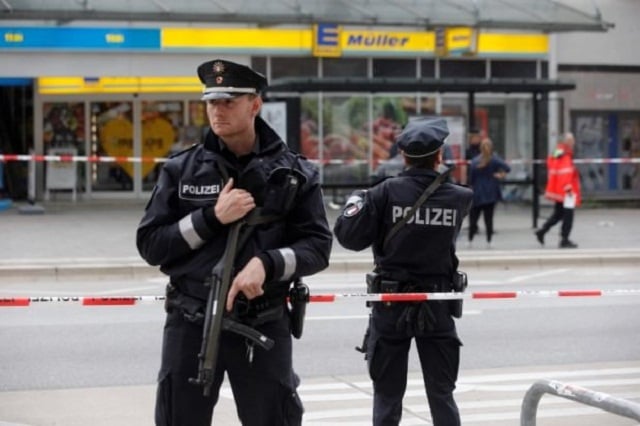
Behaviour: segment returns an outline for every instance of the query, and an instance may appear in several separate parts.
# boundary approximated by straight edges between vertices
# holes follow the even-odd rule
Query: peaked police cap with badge
[[[426,157],[435,153],[439,150],[448,136],[449,132],[446,120],[439,118],[420,118],[409,121],[397,140],[398,148],[402,150],[405,156],[415,158]]]
[[[215,59],[200,65],[197,70],[200,81],[205,85],[203,92],[202,100],[226,99],[245,94],[260,94],[267,86],[267,79],[261,74],[256,72],[247,66],[220,59]]]

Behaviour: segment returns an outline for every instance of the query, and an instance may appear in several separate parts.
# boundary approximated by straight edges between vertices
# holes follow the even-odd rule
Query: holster
[[[204,314],[205,306],[204,302],[197,298],[191,297],[181,292],[172,284],[168,283],[166,287],[165,312],[170,313],[176,310],[182,314],[186,321],[199,324],[204,324]]]
[[[452,282],[452,290],[455,292],[459,292],[461,293],[465,291],[468,285],[468,281],[466,272],[461,271],[457,271],[453,273]],[[449,300],[450,305],[449,306],[451,315],[456,318],[461,318],[463,313],[463,300],[461,299]]]
[[[309,301],[309,290],[308,286],[298,279],[296,279],[293,284],[289,292],[291,332],[292,336],[298,339],[302,336],[306,311],[306,306]]]
[[[374,272],[366,273],[367,294],[390,293],[396,293],[400,291],[400,281],[392,280],[385,279],[381,274]],[[367,302],[367,306],[370,307],[372,302]],[[390,303],[386,301],[387,305]]]

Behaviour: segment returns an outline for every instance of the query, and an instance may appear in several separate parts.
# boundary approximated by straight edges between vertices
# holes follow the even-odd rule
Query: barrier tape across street
[[[508,299],[540,297],[544,298],[555,297],[565,298],[576,297],[629,296],[640,296],[640,289],[615,289],[609,290],[587,289],[572,289],[568,290],[509,291],[462,292],[399,293],[357,293],[313,294],[308,298],[310,302],[319,303],[336,302],[340,300],[357,300],[373,302],[404,302],[434,300],[482,299]],[[0,307],[26,307],[46,303],[57,303],[80,304],[84,306],[130,306],[164,301],[166,296],[124,296],[102,297],[51,296],[43,297],[0,297]]]
[[[0,161],[25,161],[48,162],[75,162],[104,163],[163,163],[169,159],[165,157],[143,157],[121,156],[94,156],[62,155],[17,154],[0,154]],[[582,159],[574,159],[574,163],[579,164],[619,164],[640,163],[640,158],[584,158]],[[524,164],[537,163],[541,164],[547,161],[543,159],[534,160],[518,159],[505,160],[510,164]],[[447,163],[460,165],[469,163],[469,160],[448,160]],[[331,160],[330,163],[347,163],[354,160]],[[368,160],[362,160],[364,163]]]

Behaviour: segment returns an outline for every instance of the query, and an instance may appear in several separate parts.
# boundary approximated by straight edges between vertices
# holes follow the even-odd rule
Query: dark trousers
[[[422,374],[433,424],[437,426],[460,426],[459,411],[453,396],[459,368],[460,342],[456,334],[452,319],[449,315],[446,302],[425,302],[433,305],[433,312],[438,320],[434,331],[420,336],[410,336],[404,333],[395,331],[396,322],[401,311],[399,303],[397,307],[374,309],[370,327],[367,356],[370,376],[373,382],[374,393],[373,426],[398,426],[402,416],[402,402],[406,388],[409,352],[411,341],[415,340],[422,370]]]
[[[491,203],[478,206],[472,206],[469,216],[469,241],[472,241],[478,230],[478,221],[481,213],[483,216],[486,231],[486,236],[487,242],[491,242],[493,233],[493,224],[494,212],[496,203]]]
[[[544,235],[549,229],[558,223],[562,221],[561,232],[560,234],[563,241],[567,241],[571,232],[573,223],[574,213],[574,208],[564,208],[563,202],[555,202],[553,212],[540,229]]]
[[[164,330],[161,367],[158,380],[155,419],[156,426],[211,426],[214,407],[218,399],[225,371],[228,377],[236,405],[237,414],[243,426],[301,425],[303,408],[296,390],[299,381],[292,368],[292,344],[288,316],[284,315],[280,320],[267,323],[257,327],[262,333],[276,341],[272,350],[266,351],[258,347],[253,347],[253,360],[249,361],[249,347],[245,338],[228,332],[222,332],[215,375],[210,397],[203,396],[203,387],[189,383],[187,379],[197,377],[198,357],[202,340],[202,326],[185,320],[180,312],[175,311],[168,314]]]

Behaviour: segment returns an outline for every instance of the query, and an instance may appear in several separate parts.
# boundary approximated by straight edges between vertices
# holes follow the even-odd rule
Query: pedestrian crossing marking
[[[510,368],[508,373],[493,373],[489,370],[461,372],[455,395],[464,425],[513,425],[519,421],[522,401],[525,393],[535,381],[544,378],[551,378],[612,395],[618,398],[640,403],[640,362],[627,362],[619,368],[612,368],[611,364],[599,365],[561,366],[557,368],[541,368],[532,371],[530,367]],[[305,407],[303,426],[366,426],[371,425],[373,385],[366,374],[346,377],[340,376],[316,378],[302,378],[302,384],[298,390]],[[538,419],[558,419],[556,424],[567,422],[579,424],[588,418],[594,424],[620,425],[631,424],[630,420],[578,402],[552,395],[545,395],[540,402],[536,414]],[[403,419],[400,426],[430,425],[430,414],[420,371],[409,372],[403,407]],[[233,399],[230,389],[225,384],[221,391],[221,397]]]

